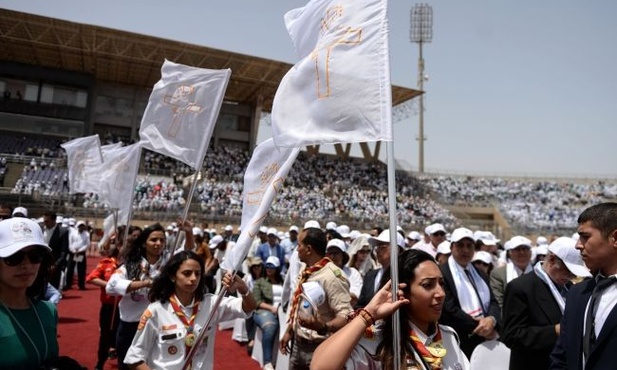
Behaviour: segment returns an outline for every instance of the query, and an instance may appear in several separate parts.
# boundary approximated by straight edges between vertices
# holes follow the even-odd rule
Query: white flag
[[[299,148],[277,148],[272,139],[268,139],[255,148],[251,159],[244,176],[243,201],[241,228],[241,233],[229,257],[226,257],[222,264],[222,268],[226,270],[237,270],[248,253],[254,237],[266,217],[278,191],[283,185],[285,178],[289,172],[299,152]]]
[[[141,150],[140,142],[127,146],[114,148],[104,151],[104,167],[99,176],[100,185],[99,192],[99,199],[108,204],[111,208],[128,211],[132,204],[133,195],[134,189],[133,184],[138,172],[140,162]]]
[[[203,161],[220,109],[231,73],[231,69],[215,70],[199,68],[178,64],[165,60],[161,70],[161,79],[154,86],[141,122],[140,137],[144,147],[151,150],[171,157],[183,162],[196,169]]]
[[[68,178],[69,182],[69,194],[95,192],[97,188],[99,177],[89,177],[87,170],[94,167],[98,168],[103,162],[100,141],[98,134],[90,136],[77,138],[60,145],[67,153]]]
[[[115,219],[115,212],[111,212],[104,220],[103,225],[103,235],[100,240],[98,244],[99,248],[103,246],[114,232],[116,232],[115,226],[127,225],[128,221],[128,217],[129,213],[128,210],[118,210],[117,215],[117,222]],[[126,232],[128,232],[128,228],[127,226]]]
[[[282,79],[274,98],[271,117],[274,140],[277,146],[288,147],[349,142],[392,141],[391,106],[391,92],[388,41],[387,0],[312,0],[304,7],[292,10],[285,15],[285,22],[295,48],[301,59]]]

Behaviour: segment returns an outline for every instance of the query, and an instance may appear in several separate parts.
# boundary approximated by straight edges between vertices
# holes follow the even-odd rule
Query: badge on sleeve
[[[152,314],[147,308],[142,315],[139,322],[137,330],[143,330],[148,320],[152,317]]]

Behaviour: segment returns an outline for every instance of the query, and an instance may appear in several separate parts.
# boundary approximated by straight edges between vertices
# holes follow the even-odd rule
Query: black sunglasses
[[[45,256],[45,250],[41,248],[36,248],[28,251],[24,251],[22,250],[15,253],[8,257],[2,258],[5,264],[9,266],[16,266],[22,263],[26,255],[31,264],[38,264],[42,262]]]

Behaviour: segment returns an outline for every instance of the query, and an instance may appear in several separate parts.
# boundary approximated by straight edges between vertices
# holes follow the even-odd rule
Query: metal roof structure
[[[293,65],[282,62],[144,35],[46,17],[4,9],[0,9],[0,60],[88,74],[93,75],[96,80],[150,89],[160,78],[160,69],[164,59],[191,66],[214,69],[230,68],[232,72],[225,99],[227,101],[254,105],[259,96],[263,98],[262,110],[270,112],[276,90],[282,78]],[[420,91],[404,87],[392,86],[393,105],[397,105],[420,95]]]

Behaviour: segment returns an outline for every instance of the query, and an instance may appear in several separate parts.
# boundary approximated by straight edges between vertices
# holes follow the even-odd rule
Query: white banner
[[[230,251],[230,255],[226,257],[221,266],[226,270],[237,270],[248,253],[254,238],[267,215],[278,191],[283,185],[285,178],[289,172],[299,152],[299,148],[277,148],[272,139],[268,139],[256,147],[244,176],[242,221],[241,226],[241,232],[234,248]]]
[[[102,165],[103,161],[99,136],[97,134],[89,136],[77,138],[60,145],[67,153],[67,159],[69,186],[69,194],[95,192],[98,188],[99,177],[91,178],[88,174],[88,168],[97,168]]]
[[[301,60],[285,75],[278,88],[274,99],[271,117],[274,141],[279,147],[300,147],[309,145],[374,141],[392,141],[391,92],[388,39],[387,0],[312,0],[304,7],[292,10],[285,15],[285,22],[295,48]]]
[[[199,68],[178,64],[165,60],[161,70],[161,79],[154,86],[141,122],[140,137],[144,148],[169,156],[183,162],[196,169],[203,161],[220,109],[231,73],[231,69],[215,70]]]
[[[135,179],[137,175],[139,167],[141,154],[141,147],[139,142],[128,146],[110,149],[104,151],[104,166],[99,175],[100,188],[99,189],[99,198],[102,202],[106,202],[110,208],[122,210],[128,212],[131,208],[134,190]]]

